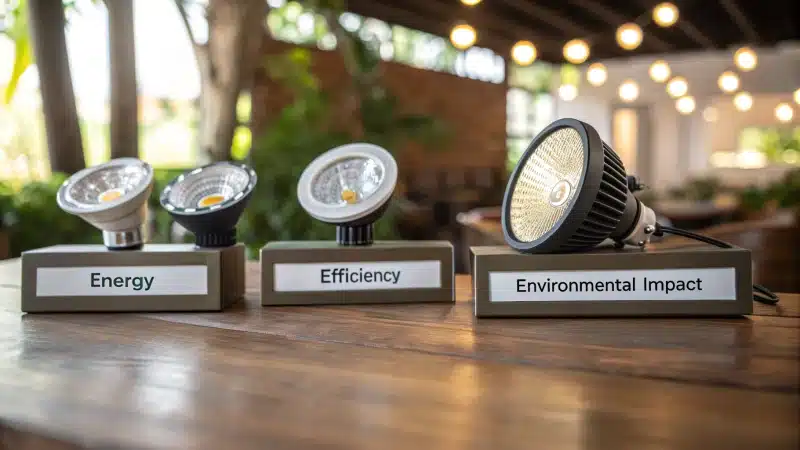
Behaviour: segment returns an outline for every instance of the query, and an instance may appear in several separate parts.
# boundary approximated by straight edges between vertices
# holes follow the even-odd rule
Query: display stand
[[[585,253],[528,255],[516,252],[506,247],[472,247],[473,262],[472,266],[476,317],[619,316],[722,316],[751,314],[753,306],[751,256],[749,251],[741,248],[725,249],[710,246],[672,249],[625,249],[601,248]]]
[[[331,241],[285,241],[268,243],[261,251],[262,290],[262,305],[308,305],[429,302],[454,302],[453,265],[453,245],[445,241],[378,241],[370,245],[358,246],[343,246]]]
[[[33,250],[22,253],[22,311],[32,313],[56,312],[220,311],[243,297],[245,285],[245,250],[242,244],[220,248],[199,248],[192,244],[149,244],[140,250],[112,251],[101,245],[60,245]]]

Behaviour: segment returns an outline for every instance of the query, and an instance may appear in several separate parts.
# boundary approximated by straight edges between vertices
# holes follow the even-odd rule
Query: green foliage
[[[102,243],[101,234],[93,227],[78,217],[62,211],[56,203],[56,192],[67,177],[62,174],[54,174],[48,181],[36,181],[25,184],[17,191],[7,184],[0,184],[0,211],[3,220],[0,226],[9,236],[12,257],[18,256],[24,251],[31,249],[66,243],[78,244],[89,243]]]
[[[715,196],[723,191],[723,188],[720,180],[714,177],[708,177],[706,178],[698,178],[690,180],[684,185],[680,187],[671,189],[668,193],[669,198],[676,199],[694,201],[709,201],[713,200]]]
[[[26,0],[20,0],[16,7],[11,11],[12,19],[12,23],[9,29],[5,31],[7,35],[14,43],[14,61],[9,81],[5,88],[3,103],[7,105],[11,102],[21,77],[33,61],[31,42],[28,30],[28,24]]]
[[[744,212],[751,213],[760,211],[764,209],[770,201],[772,196],[771,195],[770,189],[764,189],[754,186],[750,186],[738,192],[739,208]]]
[[[173,222],[169,214],[160,204],[160,195],[166,185],[185,170],[181,169],[154,169],[154,185],[148,200],[150,229],[149,242],[158,243],[165,243],[169,242],[170,232],[170,228]]]

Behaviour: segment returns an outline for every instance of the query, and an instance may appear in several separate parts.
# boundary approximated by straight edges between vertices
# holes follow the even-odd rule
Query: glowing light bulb
[[[676,108],[680,113],[685,115],[690,114],[695,110],[696,106],[696,102],[692,96],[686,96],[679,98],[676,102]]]
[[[618,94],[621,100],[629,103],[634,101],[638,98],[639,94],[639,86],[635,81],[631,80],[627,80],[620,85],[618,90]]]
[[[673,4],[668,2],[657,4],[653,11],[653,19],[660,27],[668,27],[676,23],[679,17],[679,12],[677,7]]]
[[[563,100],[568,102],[574,100],[577,96],[578,93],[576,85],[567,84],[559,86],[558,91],[559,97]]]
[[[566,43],[563,49],[563,54],[566,60],[574,64],[580,64],[586,61],[590,54],[590,49],[588,44],[584,41],[580,39],[573,39]]]
[[[722,73],[718,79],[718,85],[721,90],[727,93],[731,93],[736,91],[739,87],[740,83],[739,78],[735,73],[730,71],[727,71]]]
[[[600,86],[604,84],[607,79],[607,69],[603,64],[599,63],[591,64],[587,70],[586,76],[589,83],[594,86]]]
[[[522,66],[530,65],[537,58],[537,51],[535,46],[529,41],[518,41],[512,48],[511,55],[513,60],[518,64]]]
[[[477,36],[475,29],[466,24],[459,24],[452,29],[450,36],[450,40],[455,47],[462,50],[469,48],[475,43]]]
[[[626,50],[632,50],[637,48],[642,43],[643,35],[641,28],[634,23],[626,23],[618,28],[616,34],[616,39],[619,46]]]
[[[670,80],[667,84],[667,91],[670,96],[674,98],[678,98],[684,96],[688,91],[688,84],[684,77],[676,76]]]
[[[777,120],[783,123],[787,123],[791,121],[793,117],[793,108],[787,103],[781,103],[776,106],[775,111],[775,116]]]
[[[734,57],[734,62],[738,68],[744,71],[750,71],[754,69],[757,65],[758,60],[755,51],[748,47],[742,47],[735,52]]]
[[[736,109],[743,112],[751,109],[753,105],[753,99],[751,95],[747,92],[742,91],[736,94],[733,99],[733,102]]]
[[[465,5],[466,6],[474,6],[480,3],[481,3],[482,0],[461,0],[461,3]]]
[[[657,82],[662,83],[668,80],[671,74],[671,70],[669,66],[665,61],[661,60],[657,60],[651,64],[649,71],[650,78]]]

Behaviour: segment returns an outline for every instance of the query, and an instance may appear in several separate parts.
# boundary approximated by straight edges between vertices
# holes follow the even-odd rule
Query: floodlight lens
[[[210,166],[200,171],[196,170],[188,173],[185,178],[173,185],[167,196],[167,202],[176,207],[191,210],[215,207],[235,197],[246,189],[250,181],[250,176],[247,170],[239,166],[228,164]]]
[[[377,191],[384,178],[384,169],[379,162],[371,158],[363,157],[349,157],[333,163],[321,171],[312,182],[312,196],[318,201],[327,205],[342,205],[359,203]]]
[[[516,186],[511,198],[509,218],[512,232],[520,242],[532,242],[541,237],[555,226],[569,209],[568,202],[573,197],[584,170],[585,149],[580,134],[573,128],[561,128],[546,137],[525,163],[519,174]]]
[[[89,174],[70,186],[66,193],[66,200],[79,208],[90,208],[104,203],[108,203],[118,199],[133,191],[147,180],[149,175],[148,168],[142,165],[126,165],[124,166],[112,166],[100,169]]]

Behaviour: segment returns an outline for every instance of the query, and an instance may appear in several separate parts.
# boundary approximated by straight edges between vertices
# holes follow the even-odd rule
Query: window
[[[550,90],[553,75],[553,66],[543,63],[537,63],[527,67],[511,66],[509,73],[509,90],[507,94],[507,165],[509,169],[514,168],[522,154],[536,134],[549,124],[553,118],[553,99]]]
[[[737,150],[733,151],[718,151],[713,153],[710,158],[711,166],[725,168],[760,168],[770,165],[781,165],[800,166],[800,127],[793,128],[781,127],[746,127],[741,130],[738,137]]]
[[[392,25],[378,19],[365,17],[345,11],[339,17],[339,23],[346,30],[355,34],[377,52],[383,60],[392,61],[422,69],[449,73],[462,77],[499,84],[505,80],[505,62],[503,58],[488,49],[476,47],[463,51],[456,50],[446,38],[397,25]],[[283,3],[279,0],[271,0],[270,4],[275,8],[270,11],[267,20],[268,29],[276,39],[302,45],[314,45],[325,50],[330,50],[336,47],[336,38],[330,31],[325,18],[297,2],[292,1]]]

